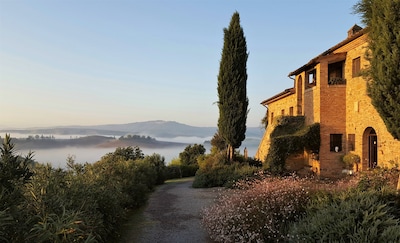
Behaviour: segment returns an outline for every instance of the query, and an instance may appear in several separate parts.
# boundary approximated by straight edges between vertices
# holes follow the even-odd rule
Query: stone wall
[[[378,152],[378,166],[383,167],[393,167],[392,161],[400,164],[400,141],[394,139],[387,130],[385,125],[375,108],[371,105],[371,100],[367,94],[367,81],[360,76],[356,77],[352,77],[352,60],[358,57],[361,57],[361,68],[365,68],[368,66],[368,62],[365,58],[365,52],[367,45],[365,36],[364,36],[352,45],[352,49],[348,51],[345,71],[348,78],[346,94],[347,103],[346,104],[347,109],[346,116],[346,134],[355,134],[355,146],[354,151],[350,151],[350,147],[348,143],[346,147],[347,148],[346,152],[351,152],[357,154],[361,157],[361,164],[358,169],[364,170],[368,169],[368,146],[365,144],[368,143],[364,133],[368,128],[372,128],[376,131]]]
[[[263,162],[265,161],[265,158],[268,153],[269,148],[270,144],[270,135],[273,130],[275,126],[275,121],[277,117],[282,116],[282,110],[284,115],[289,115],[290,107],[293,107],[293,113],[297,115],[296,104],[296,94],[292,94],[282,99],[280,99],[268,105],[269,116],[268,119],[268,125],[265,131],[256,153],[255,158]]]

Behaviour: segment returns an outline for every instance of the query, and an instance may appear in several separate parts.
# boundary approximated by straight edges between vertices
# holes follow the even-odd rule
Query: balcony
[[[330,79],[329,77],[328,84],[329,85],[346,85],[346,79],[341,77],[331,77]]]

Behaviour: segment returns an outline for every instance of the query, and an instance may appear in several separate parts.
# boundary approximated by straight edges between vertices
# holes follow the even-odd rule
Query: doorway
[[[372,127],[369,127],[365,129],[363,137],[363,156],[365,163],[366,168],[370,168],[370,169],[374,168],[378,166],[378,138],[376,132]]]

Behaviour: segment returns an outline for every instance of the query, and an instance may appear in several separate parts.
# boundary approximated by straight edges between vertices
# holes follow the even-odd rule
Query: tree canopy
[[[228,152],[230,160],[232,160],[233,150],[239,147],[245,138],[247,114],[248,114],[248,101],[246,88],[247,82],[247,61],[248,57],[246,41],[243,30],[240,24],[240,17],[237,11],[232,16],[230,24],[228,28],[224,28],[224,42],[218,78],[218,92],[219,102],[218,100],[219,112],[218,128],[220,134],[228,145]]]
[[[197,165],[197,159],[200,155],[204,155],[206,151],[206,150],[203,145],[199,144],[195,144],[193,145],[188,145],[179,155],[180,160],[183,165]]]
[[[368,80],[368,93],[371,98],[372,103],[382,118],[388,130],[395,139],[400,139],[400,0],[360,0],[354,7],[356,13],[360,14],[363,22],[369,29],[368,35],[369,39],[367,58],[370,62],[370,66],[365,73]]]

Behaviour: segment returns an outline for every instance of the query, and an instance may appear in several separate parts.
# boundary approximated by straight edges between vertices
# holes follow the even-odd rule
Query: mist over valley
[[[217,131],[217,127],[196,127],[172,121],[159,121],[138,122],[134,123],[91,126],[76,126],[54,127],[35,128],[15,129],[6,129],[0,130],[0,136],[3,137],[6,133],[11,135],[16,146],[18,154],[25,155],[30,151],[34,151],[34,160],[41,163],[49,163],[57,167],[64,167],[68,157],[72,156],[77,163],[93,163],[99,160],[106,154],[114,151],[117,147],[138,146],[146,156],[156,153],[164,157],[167,165],[173,159],[178,157],[187,145],[192,144],[203,144],[207,150],[206,153],[210,152],[210,140]],[[249,156],[254,156],[263,133],[263,129],[256,127],[248,127],[246,134],[246,138],[239,149],[242,153],[245,146],[248,150]]]

